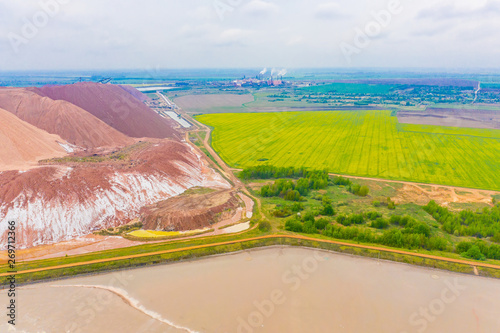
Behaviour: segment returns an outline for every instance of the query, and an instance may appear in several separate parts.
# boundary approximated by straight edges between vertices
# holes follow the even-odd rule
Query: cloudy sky
[[[500,0],[418,0],[356,0],[140,0],[0,0],[0,71],[26,69],[70,69],[169,68],[306,67],[373,67],[500,68]]]

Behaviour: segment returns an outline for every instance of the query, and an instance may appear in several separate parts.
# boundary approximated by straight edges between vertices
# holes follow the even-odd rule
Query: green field
[[[319,111],[311,112],[251,113],[229,114],[209,114],[197,116],[198,120],[214,128],[213,135],[213,147],[227,163],[233,167],[241,168],[261,164],[327,169],[331,172],[352,175],[496,190],[500,190],[500,130],[485,130],[400,124],[390,111]]]
[[[394,85],[370,84],[348,83],[334,83],[330,84],[320,85],[302,88],[301,90],[306,93],[319,94],[335,93],[342,94],[386,94],[398,88],[398,86]]]

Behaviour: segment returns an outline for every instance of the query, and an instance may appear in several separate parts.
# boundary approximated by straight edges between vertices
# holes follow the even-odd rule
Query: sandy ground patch
[[[250,222],[244,222],[246,223],[241,223],[227,228],[223,229],[223,233],[235,233],[250,229]]]
[[[433,200],[442,205],[447,205],[450,203],[481,203],[492,204],[492,194],[496,194],[494,192],[470,189],[462,189],[458,190],[450,187],[432,186],[423,187],[415,184],[411,184],[405,183],[402,188],[398,190],[397,195],[393,199],[397,204],[408,203],[414,203],[420,205],[426,205],[429,201]]]

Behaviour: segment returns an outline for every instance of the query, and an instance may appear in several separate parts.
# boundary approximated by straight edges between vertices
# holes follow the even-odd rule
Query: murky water
[[[256,332],[408,332],[500,332],[500,280],[496,280],[432,270],[400,264],[298,248],[269,248],[196,261],[33,285],[18,290],[17,303],[18,307],[16,331],[37,332],[235,332],[247,333]],[[8,333],[5,318],[0,324],[0,331]],[[0,298],[6,304],[8,299],[5,291],[0,291]]]

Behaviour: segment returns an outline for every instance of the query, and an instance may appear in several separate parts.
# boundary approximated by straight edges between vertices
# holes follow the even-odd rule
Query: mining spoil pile
[[[11,170],[25,170],[36,166],[38,160],[65,156],[67,154],[64,148],[57,142],[64,143],[63,139],[56,135],[50,134],[28,123],[23,121],[4,109],[0,109],[0,171]]]
[[[85,110],[65,101],[56,101],[47,97],[43,97],[30,90],[23,88],[2,88],[0,91],[0,107],[12,113],[21,119],[33,125],[50,133],[59,135],[63,139],[74,145],[85,148],[110,147],[126,146],[133,143],[134,140],[119,132]]]
[[[0,248],[5,248],[8,220],[17,220],[16,246],[22,248],[70,240],[99,229],[120,226],[138,217],[142,207],[176,196],[193,187],[209,187],[227,190],[230,186],[223,178],[208,167],[208,162],[185,142],[181,142],[172,122],[164,119],[140,101],[142,94],[118,86],[87,83],[74,85],[37,88],[0,88],[0,121]],[[31,163],[34,168],[25,172],[27,163]]]
[[[119,87],[121,88],[133,96],[137,99],[142,102],[149,101],[152,99],[140,91],[131,86],[127,85],[120,85]]]
[[[192,187],[217,186],[221,188],[229,188],[228,184],[213,170],[206,168],[203,161],[186,145],[172,140],[162,140],[132,153],[121,160],[90,163],[68,162],[40,168],[23,173],[12,171],[0,173],[0,218],[19,220],[16,238],[18,247],[27,247],[69,240],[99,229],[114,227],[127,223],[138,216],[141,208],[180,194]],[[7,223],[0,223],[0,234],[5,234]]]
[[[162,117],[148,107],[128,91],[132,88],[125,90],[119,86],[106,84],[88,83],[89,82],[63,86],[45,86],[35,90],[40,94],[51,98],[55,100],[64,100],[80,107],[103,121],[110,126],[131,137],[140,138],[144,137],[155,138],[179,138],[179,136],[173,128],[173,123],[169,120]]]
[[[183,230],[198,229],[211,226],[221,220],[230,217],[239,206],[239,201],[233,191],[226,190],[209,193],[197,194],[186,196],[183,195],[159,202],[154,205],[148,206],[141,210],[141,220],[146,230],[181,231]]]

